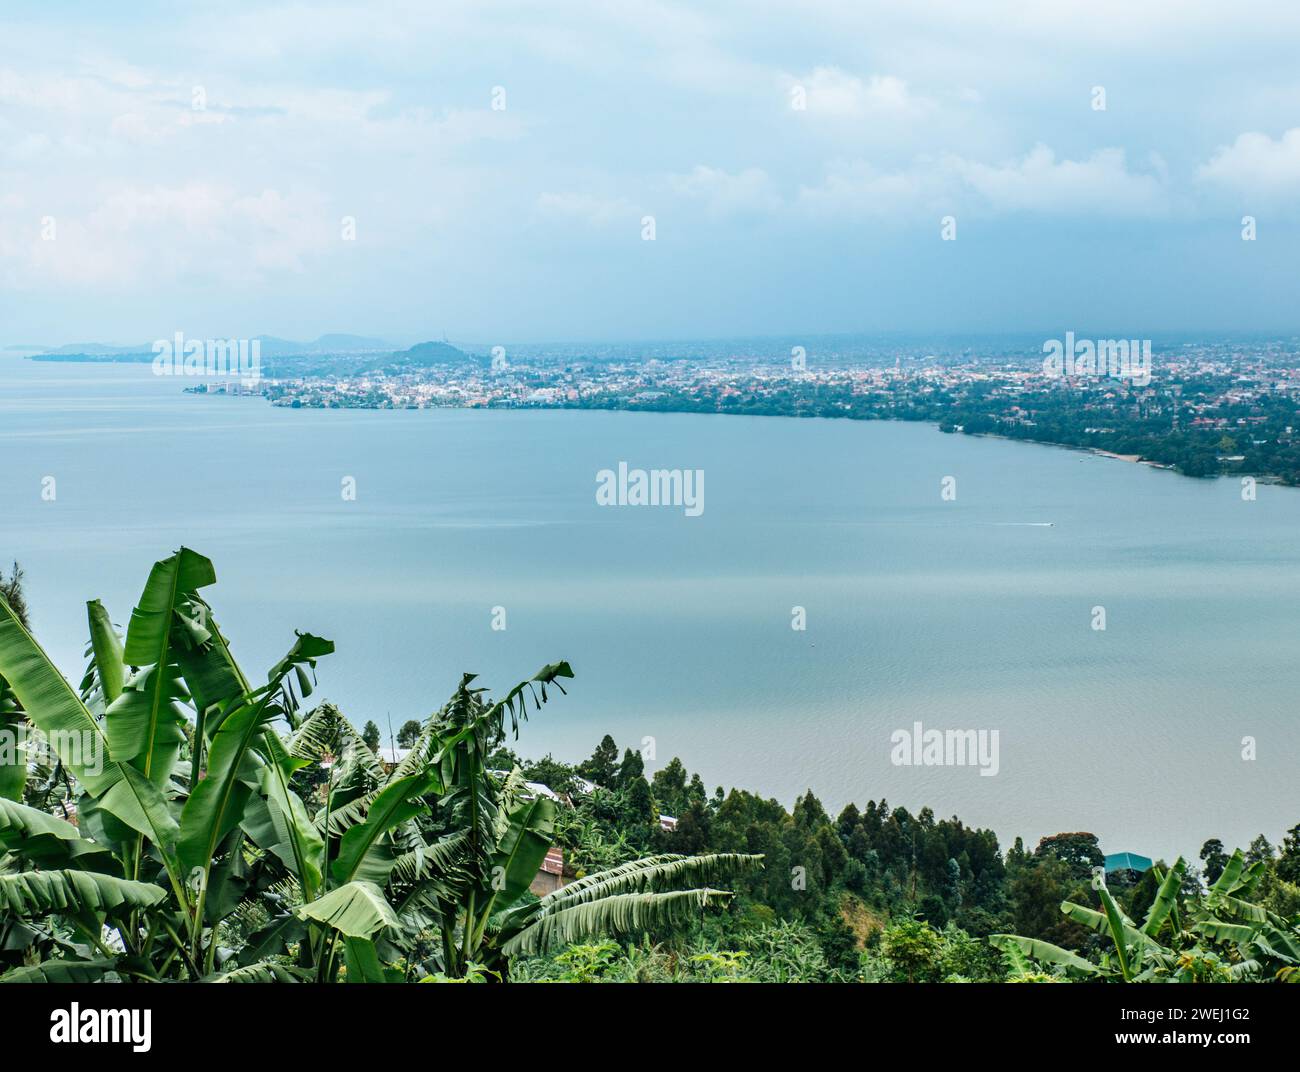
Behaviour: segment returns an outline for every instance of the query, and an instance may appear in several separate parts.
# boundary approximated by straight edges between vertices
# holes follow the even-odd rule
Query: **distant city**
[[[383,350],[380,340],[335,335],[301,345],[267,338],[261,376],[256,382],[206,377],[185,389],[198,394],[257,395],[280,407],[396,409],[459,408],[572,408],[933,422],[944,432],[1004,436],[1078,448],[1200,476],[1235,473],[1300,486],[1300,340],[1155,341],[1147,375],[1139,378],[1106,369],[1103,339],[1095,366],[1045,368],[1043,340],[1007,337],[973,345],[852,337],[554,346],[478,347],[428,341],[405,350]],[[33,355],[36,361],[147,361],[153,357],[146,347],[83,347]]]

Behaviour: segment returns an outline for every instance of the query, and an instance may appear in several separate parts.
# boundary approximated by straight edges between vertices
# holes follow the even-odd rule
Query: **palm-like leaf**
[[[430,811],[420,798],[436,786],[436,779],[428,775],[417,774],[391,783],[374,798],[364,821],[348,830],[341,839],[337,856],[331,868],[333,879],[341,885],[359,877],[381,886],[386,884],[396,858],[391,846],[384,839],[385,835],[397,825]]]
[[[70,870],[28,872],[12,875],[0,875],[0,917],[9,914],[17,918],[33,918],[62,911],[110,913],[125,909],[150,908],[165,899],[165,891],[159,886],[91,872]]]
[[[1062,902],[1060,907],[1062,912],[1074,921],[1090,928],[1098,933],[1115,939],[1110,919],[1104,911],[1099,911],[1071,902]],[[1159,944],[1156,940],[1122,919],[1118,919],[1125,945],[1146,947],[1154,949],[1159,948]]]
[[[118,698],[123,688],[125,663],[122,641],[112,623],[107,611],[99,600],[93,600],[87,603],[88,620],[90,632],[92,662],[87,674],[88,681],[83,683],[83,695],[91,681],[105,708]]]
[[[16,968],[0,975],[0,983],[88,983],[100,981],[106,973],[114,970],[117,961],[104,958],[91,960],[73,960],[69,959],[51,960],[35,965]]]
[[[107,740],[101,727],[5,601],[0,597],[0,679],[6,681],[31,722],[36,725],[49,737],[69,771],[92,793],[103,793],[121,779],[121,772],[106,761],[109,753]]]
[[[541,913],[518,933],[503,944],[502,951],[508,955],[532,955],[554,946],[585,941],[597,936],[635,934],[658,928],[677,927],[699,918],[708,905],[724,901],[732,896],[730,892],[704,888],[660,893],[625,893]]]
[[[1149,937],[1155,938],[1166,919],[1176,912],[1177,900],[1186,871],[1186,864],[1180,855],[1161,881],[1154,900],[1143,922],[1142,932]],[[1174,929],[1179,929],[1175,920]]]
[[[156,785],[166,782],[184,738],[185,715],[179,704],[190,697],[182,682],[173,644],[177,623],[176,613],[199,588],[216,583],[215,571],[209,559],[183,547],[174,555],[155,563],[130,621],[122,656],[126,664],[140,668],[106,710],[105,721],[111,752],[119,762],[130,761]],[[108,681],[109,666],[99,667],[100,680]],[[97,637],[92,617],[92,641]],[[100,648],[96,648],[96,662],[101,658]]]
[[[120,868],[112,854],[101,846],[82,837],[77,827],[43,811],[6,799],[0,799],[0,847],[42,868],[74,868],[111,873],[119,872]]]
[[[207,776],[193,789],[182,813],[178,855],[185,869],[200,868],[206,875],[218,844],[240,821],[243,807],[252,791],[261,788],[267,761],[257,750],[270,723],[284,711],[276,701],[282,680],[293,668],[332,651],[333,643],[308,634],[300,634],[292,649],[273,671],[268,685],[249,695],[222,719],[211,745]]]
[[[1061,965],[1068,969],[1087,975],[1097,975],[1102,972],[1099,967],[1074,953],[1048,942],[1010,934],[991,934],[988,939],[991,945],[1003,951],[1014,949],[1025,955],[1042,962]]]
[[[300,969],[275,962],[266,961],[240,967],[223,972],[211,977],[206,981],[214,983],[297,983],[308,981],[308,975]]]
[[[368,939],[385,928],[398,928],[399,920],[380,889],[374,883],[358,880],[336,888],[298,909],[298,916],[325,924],[349,938]]]
[[[660,891],[688,884],[707,884],[733,880],[738,876],[757,872],[763,867],[761,855],[728,854],[711,854],[696,856],[662,854],[629,862],[580,878],[542,897],[538,904],[544,909],[558,909],[616,894],[651,890]]]

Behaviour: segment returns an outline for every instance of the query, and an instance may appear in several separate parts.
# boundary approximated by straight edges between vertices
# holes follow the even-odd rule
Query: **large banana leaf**
[[[551,846],[555,821],[555,804],[548,798],[540,795],[531,800],[522,801],[509,813],[507,830],[491,859],[489,876],[490,880],[487,901],[482,910],[484,919],[513,905],[530,886]]]
[[[0,751],[0,799],[22,800],[28,773],[27,744],[27,721],[14,695],[4,680],[0,678]]]
[[[183,546],[177,553],[154,564],[139,601],[132,613],[124,649],[124,660],[128,665],[141,666],[163,662],[169,650],[174,614],[186,594],[216,583],[215,569],[209,559]]]
[[[189,696],[174,662],[146,665],[131,675],[118,697],[105,711],[105,726],[112,755],[121,763],[129,762],[152,782],[161,786],[167,784],[185,737],[186,712],[181,705]]]
[[[1258,928],[1247,925],[1231,923],[1213,918],[1207,918],[1196,921],[1192,929],[1214,940],[1230,942],[1236,944],[1244,944],[1250,942],[1257,934]]]
[[[1136,931],[1131,922],[1115,902],[1103,884],[1097,891],[1105,911],[1122,976],[1126,982],[1131,981],[1134,973],[1131,964],[1128,945],[1129,941],[1129,934]],[[1142,935],[1143,941],[1147,937]]]
[[[176,620],[179,628],[174,645],[177,660],[197,711],[206,715],[206,732],[209,737],[219,728],[221,713],[233,708],[233,701],[252,692],[252,687],[233,658],[226,640],[206,603],[196,594],[178,609]]]
[[[357,767],[374,786],[388,780],[388,773],[375,754],[334,704],[323,703],[308,715],[285,743],[286,750],[295,758],[307,761],[318,761],[328,751],[339,757],[344,770],[336,771],[332,780],[336,785],[344,778],[347,767]],[[418,768],[395,775],[400,777],[417,772]]]
[[[332,643],[308,634],[299,634],[298,639],[267,685],[250,695],[225,717],[212,740],[207,775],[192,790],[182,812],[177,852],[184,869],[201,868],[206,875],[218,844],[241,820],[244,805],[252,791],[261,787],[267,760],[256,751],[269,724],[283,712],[274,702],[282,679],[294,666],[332,651]]]
[[[577,879],[535,901],[531,901],[508,909],[499,920],[499,939],[506,942],[543,916],[611,897],[635,893],[675,891],[686,885],[709,885],[759,871],[763,866],[763,855],[727,854],[710,854],[699,856],[662,854],[631,861]]]
[[[216,983],[298,983],[307,981],[308,975],[303,970],[275,962],[261,962],[236,968],[217,974],[204,981]]]
[[[159,903],[166,895],[164,889],[156,885],[128,880],[98,873],[70,870],[25,872],[14,875],[0,875],[0,917],[11,915],[17,918],[33,918],[62,911],[108,913],[124,909],[147,908]]]
[[[1008,934],[990,934],[988,940],[992,946],[1001,950],[1014,949],[1036,960],[1053,964],[1058,964],[1086,975],[1097,975],[1102,971],[1099,967],[1072,952],[1050,943],[1036,939]]]
[[[1180,855],[1173,866],[1162,879],[1155,898],[1144,920],[1142,932],[1153,939],[1158,933],[1165,920],[1176,910],[1177,899],[1185,874],[1186,864]]]
[[[1267,910],[1263,906],[1229,895],[1220,895],[1216,900],[1216,907],[1237,919],[1243,919],[1251,922],[1262,923],[1268,918]]]
[[[380,961],[375,943],[367,939],[345,937],[345,952],[348,982],[369,983],[385,983],[391,981]],[[402,981],[400,973],[394,972],[394,981],[398,982]]]
[[[372,801],[364,821],[348,830],[341,839],[337,856],[330,869],[335,883],[344,884],[355,878],[372,882],[379,886],[386,884],[396,859],[391,847],[382,839],[390,830],[415,816],[428,813],[429,809],[420,798],[437,786],[436,779],[427,774],[415,774],[388,784]]]
[[[302,887],[305,899],[312,900],[320,887],[324,842],[313,824],[301,799],[289,786],[293,772],[308,762],[291,756],[285,749],[273,728],[264,731],[261,750],[267,762],[262,774],[261,792],[276,836],[267,843],[254,838],[259,845],[276,853],[292,870]]]
[[[129,765],[113,762],[105,733],[78,696],[8,606],[0,598],[0,677],[7,681],[32,723],[44,732],[66,768],[105,810],[133,829],[150,836],[161,853],[175,887],[178,880],[169,854],[177,827],[157,786],[140,776]]]
[[[4,600],[0,597],[0,679],[6,681],[32,723],[42,730],[70,773],[90,792],[100,794],[121,779],[121,773],[109,760],[108,742],[101,728],[71,687]]]
[[[706,888],[662,893],[632,893],[617,895],[544,913],[505,943],[501,949],[508,955],[534,955],[554,946],[586,941],[603,936],[618,936],[638,933],[657,928],[676,927],[699,918],[709,904],[723,901],[732,896],[729,892]]]
[[[77,827],[43,811],[6,799],[0,799],[0,847],[43,869],[70,868],[114,874],[120,874],[120,865],[114,856],[101,846],[82,837]]]
[[[1262,946],[1267,944],[1267,951],[1278,959],[1294,964],[1300,964],[1300,930],[1294,924],[1286,931],[1277,926],[1269,925],[1262,926],[1253,941]]]
[[[329,926],[349,938],[369,939],[385,928],[399,927],[399,920],[380,889],[374,883],[358,880],[336,888],[298,909],[298,915],[302,918],[314,920]]]
[[[0,983],[84,983],[97,982],[116,967],[117,961],[109,959],[80,960],[54,959],[35,965],[16,968],[0,975]]]
[[[1100,934],[1114,938],[1111,922],[1105,911],[1099,911],[1071,902],[1063,902],[1060,906],[1062,912],[1074,921],[1090,928]],[[1119,921],[1125,944],[1131,946],[1135,945],[1155,949],[1161,948],[1157,940],[1121,919]]]
[[[105,608],[98,599],[87,602],[87,611],[95,673],[106,708],[121,694],[124,683],[124,656],[122,643]]]
[[[179,704],[189,696],[180,679],[173,642],[177,612],[198,588],[215,583],[215,572],[209,559],[183,547],[177,553],[154,564],[128,628],[122,659],[129,665],[140,668],[106,712],[105,722],[111,751],[118,762],[130,761],[154,783],[164,785],[171,772],[183,740],[186,717]]]
[[[649,890],[661,891],[689,884],[708,885],[759,871],[763,865],[763,855],[729,854],[710,854],[698,856],[687,856],[676,854],[661,854],[629,862],[579,878],[544,896],[539,903],[545,908],[559,908],[616,894]]]
[[[1266,869],[1266,862],[1261,859],[1247,869],[1241,849],[1236,849],[1217,880],[1210,887],[1209,894],[1212,901],[1217,897],[1242,892],[1248,892],[1259,880]]]

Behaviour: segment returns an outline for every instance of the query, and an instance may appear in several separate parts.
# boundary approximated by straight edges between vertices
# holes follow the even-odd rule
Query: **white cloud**
[[[671,188],[684,197],[703,202],[711,214],[721,216],[770,211],[780,207],[781,200],[766,172],[759,168],[748,168],[735,174],[699,164],[690,173],[683,175],[669,175],[668,181]]]
[[[1198,178],[1243,192],[1266,193],[1295,189],[1300,183],[1300,126],[1288,130],[1277,140],[1261,133],[1249,132],[1240,134],[1231,146],[1221,146],[1208,162],[1198,167]]]
[[[801,188],[798,201],[803,208],[821,216],[902,216],[962,207],[984,212],[1030,213],[1095,216],[1161,215],[1168,209],[1162,162],[1153,158],[1152,173],[1129,171],[1122,149],[1102,149],[1083,160],[1058,159],[1048,147],[1039,145],[1021,158],[998,164],[989,164],[951,155],[938,158],[918,157],[905,167],[886,170],[864,161],[833,161],[819,185]]]
[[[179,186],[123,186],[113,189],[89,211],[52,214],[55,238],[47,241],[41,234],[41,218],[24,204],[0,205],[0,229],[16,237],[3,248],[7,284],[23,288],[44,282],[118,290],[160,279],[184,278],[232,284],[252,283],[278,273],[303,271],[311,257],[329,252],[339,241],[339,222],[322,195],[305,189],[286,193],[270,188],[250,193],[208,183],[194,182]]]
[[[1129,171],[1123,150],[1115,148],[1100,149],[1084,160],[1057,159],[1052,149],[1040,144],[1021,159],[992,166],[953,158],[948,165],[996,210],[1047,213],[1077,213],[1101,215],[1159,215],[1167,209],[1167,193],[1159,175]]]
[[[630,201],[621,197],[606,197],[580,192],[544,192],[537,198],[536,207],[543,216],[559,221],[574,222],[601,229],[616,223],[625,223],[629,226],[639,224],[640,213]]]
[[[893,114],[897,115],[928,110],[931,106],[930,102],[912,95],[905,81],[895,76],[874,74],[865,80],[834,66],[818,66],[802,77],[783,76],[788,90],[802,89],[806,97],[806,110],[809,114],[829,117],[854,119],[870,115]]]
[[[828,166],[822,184],[800,188],[797,200],[798,206],[816,217],[884,217],[910,215],[922,210],[941,197],[946,185],[946,177],[938,171],[923,165],[908,169],[886,171],[864,161],[837,161]]]

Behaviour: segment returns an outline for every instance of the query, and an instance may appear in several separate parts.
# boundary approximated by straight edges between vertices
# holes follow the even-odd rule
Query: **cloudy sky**
[[[1300,7],[1290,2],[892,2],[523,3],[196,4],[184,15],[165,2],[112,5],[7,0],[0,18],[0,343],[139,342],[182,331],[193,337],[312,336],[328,331],[486,342],[692,337],[857,331],[1078,331],[1141,336],[1167,331],[1298,330],[1300,265]],[[1241,240],[1245,215],[1256,218],[1257,240]],[[956,218],[956,241],[942,239],[943,217]]]

